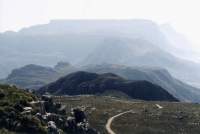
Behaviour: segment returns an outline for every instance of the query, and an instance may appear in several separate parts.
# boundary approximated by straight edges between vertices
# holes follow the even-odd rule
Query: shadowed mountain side
[[[106,73],[111,72],[109,73],[114,73],[123,77],[130,80],[145,80],[160,86],[179,99],[179,100],[189,102],[200,102],[200,97],[199,99],[200,94],[200,90],[196,88],[186,84],[178,80],[171,76],[169,72],[166,70],[161,68],[151,67],[153,68],[147,67],[129,67],[125,66],[108,64],[103,64],[105,65],[92,65],[86,66],[84,67],[86,71],[97,73]]]
[[[200,102],[200,90],[184,83],[176,79],[169,74],[167,70],[155,67],[149,68],[151,67],[140,67],[142,66],[134,67],[129,67],[121,65],[108,64],[96,65],[91,65],[85,66],[80,68],[71,66],[69,63],[61,62],[59,62],[54,68],[46,67],[35,65],[28,65],[24,67],[17,69],[13,70],[13,72],[9,75],[7,79],[3,80],[0,81],[0,83],[14,84],[15,85],[19,87],[31,89],[38,89],[45,85],[46,85],[54,81],[55,81],[61,77],[73,72],[77,70],[84,70],[88,72],[99,73],[113,73],[123,77],[129,80],[136,80],[134,81],[143,80],[148,81],[155,84],[160,86],[177,98],[182,101],[191,102]]]
[[[103,74],[99,75],[94,73],[85,72],[79,71],[81,72],[76,72],[68,75],[46,86],[45,86],[38,90],[39,93],[43,94],[46,92],[57,95],[70,95],[91,94],[99,94],[103,93],[108,90],[115,90],[120,91],[135,99],[148,100],[152,100],[157,101],[155,100],[166,101],[176,101],[178,100],[162,88],[149,82],[145,81],[132,81],[126,80],[123,78],[117,75],[110,73]]]

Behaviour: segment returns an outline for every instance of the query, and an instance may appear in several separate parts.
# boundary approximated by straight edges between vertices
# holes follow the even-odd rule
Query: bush
[[[44,133],[48,132],[46,130],[42,125],[40,120],[36,117],[30,115],[28,116],[23,116],[21,119],[21,127],[20,131],[30,133],[36,134],[34,133]]]
[[[1,88],[0,90],[0,99],[4,98],[5,96],[5,94]]]

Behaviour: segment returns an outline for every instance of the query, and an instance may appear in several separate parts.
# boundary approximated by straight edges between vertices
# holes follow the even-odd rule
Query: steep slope
[[[171,101],[177,101],[177,99],[175,98],[164,89],[158,86],[146,81],[133,81],[125,80],[125,79],[114,74],[109,73],[98,75],[99,74],[85,72],[79,71],[81,72],[76,72],[68,75],[44,87],[43,87],[37,92],[42,93],[48,92],[54,94],[78,95],[83,94],[100,94],[106,91],[110,90],[114,90],[122,92],[135,99],[150,100]]]
[[[54,68],[31,64],[17,69],[14,69],[10,75],[4,80],[2,80],[2,83],[13,84],[17,86],[22,88],[33,89],[37,89],[47,84],[56,80],[61,77],[66,75],[76,70],[73,66],[68,63],[63,62],[59,62]]]
[[[200,64],[193,62],[178,58],[168,52],[163,50],[155,45],[146,40],[140,38],[136,39],[115,38],[111,37],[105,40],[104,44],[98,47],[90,54],[88,56],[82,63],[82,64],[87,65],[91,65],[112,64],[119,64],[131,66],[138,66],[157,67],[164,68],[168,70],[173,76],[185,82],[190,83],[197,83],[200,78],[200,70],[199,72]],[[192,72],[189,70],[193,70]]]
[[[163,53],[163,52],[160,48],[141,38],[134,39],[126,38],[108,37],[109,38],[105,38],[101,45],[99,46],[90,54],[88,56],[82,63],[82,65],[89,65],[107,64],[118,64],[127,65],[144,64],[149,60],[148,57],[144,56],[150,53]],[[143,64],[143,61],[140,62],[140,60],[146,60]],[[160,57],[154,57],[154,59],[158,58]],[[157,63],[151,63],[153,64],[157,65]],[[152,59],[151,62],[153,62]]]
[[[176,97],[182,101],[196,102],[200,102],[200,97],[199,99],[200,94],[200,90],[196,88],[186,84],[177,79],[170,75],[170,73],[166,70],[161,68],[157,68],[153,67],[154,68],[144,67],[130,67],[119,65],[105,64],[103,65],[98,65],[94,66],[94,65],[85,66],[83,70],[96,73],[106,73],[111,72],[109,73],[114,73],[123,77],[130,80],[145,80],[151,82],[160,86]]]

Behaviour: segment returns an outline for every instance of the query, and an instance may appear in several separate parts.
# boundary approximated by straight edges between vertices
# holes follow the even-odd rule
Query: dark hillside
[[[100,94],[105,92],[106,91],[110,90],[114,90],[122,92],[135,99],[148,100],[172,101],[177,101],[177,99],[170,94],[164,89],[156,85],[146,81],[133,81],[127,80],[117,75],[109,73],[99,75],[94,73],[85,72],[79,71],[81,72],[76,72],[68,75],[48,85],[43,87],[37,92],[42,93],[43,93],[47,92],[58,95],[70,95],[91,94]]]

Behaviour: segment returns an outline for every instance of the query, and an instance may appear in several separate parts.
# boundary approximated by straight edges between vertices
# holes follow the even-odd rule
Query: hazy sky
[[[0,32],[8,30],[18,30],[23,27],[32,25],[40,23],[48,23],[49,20],[54,19],[132,19],[137,18],[146,19],[150,19],[157,22],[159,24],[165,23],[169,23],[173,25],[178,31],[184,34],[191,40],[197,44],[200,44],[200,38],[199,40],[200,32],[200,0],[0,0]]]

